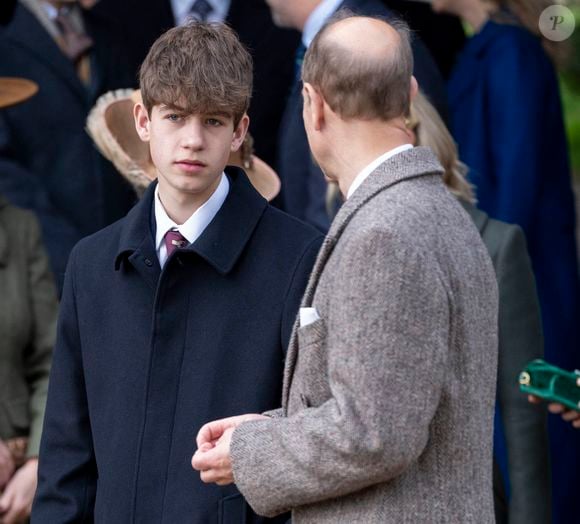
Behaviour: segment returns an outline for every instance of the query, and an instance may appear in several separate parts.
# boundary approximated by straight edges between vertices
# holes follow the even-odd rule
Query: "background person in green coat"
[[[45,406],[50,363],[55,339],[57,311],[58,306],[56,292],[46,253],[41,242],[40,230],[36,219],[32,213],[12,206],[0,194],[0,486],[0,523],[14,524],[26,521],[29,515],[37,481],[37,458]],[[0,109],[19,102],[31,96],[37,89],[35,84],[24,80],[0,78]]]

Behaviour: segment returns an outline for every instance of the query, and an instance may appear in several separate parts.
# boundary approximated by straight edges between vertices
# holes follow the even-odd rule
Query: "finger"
[[[198,449],[192,458],[192,468],[198,471],[202,471],[209,470],[213,465],[210,456],[208,459],[208,455],[210,455],[211,451],[205,452],[200,452]]]
[[[233,479],[229,478],[225,479],[221,479],[215,482],[216,484],[220,486],[224,486],[229,485],[233,483]]]
[[[229,422],[228,424],[228,419],[223,419],[215,421],[206,424],[200,429],[197,435],[196,440],[199,449],[203,444],[212,442],[218,440],[226,429],[231,426]]]
[[[562,415],[562,419],[568,422],[575,420],[580,416],[580,413],[577,412],[572,410],[571,410],[564,412]]]
[[[539,404],[541,401],[542,400],[533,395],[528,395],[528,401],[533,404]]]
[[[548,405],[548,409],[551,413],[555,414],[559,414],[562,413],[565,409],[563,405],[558,403],[551,403]]]
[[[576,419],[576,420],[572,422],[572,426],[577,429],[580,428],[580,418]]]
[[[200,477],[203,482],[208,484],[213,483],[220,485],[225,485],[228,483],[228,479],[224,475],[223,471],[219,469],[210,469],[200,473]]]
[[[206,452],[212,449],[215,447],[215,443],[213,442],[211,443],[207,442],[203,444],[202,444],[198,451],[202,452]]]

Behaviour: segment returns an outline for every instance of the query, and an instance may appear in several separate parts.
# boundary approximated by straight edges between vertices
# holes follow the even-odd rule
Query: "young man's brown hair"
[[[144,105],[150,115],[153,106],[162,104],[179,109],[188,114],[201,113],[220,113],[233,117],[235,128],[249,106],[252,89],[252,58],[231,28],[222,24],[191,22],[189,24],[171,29],[161,36],[152,46],[140,69],[140,87]]]
[[[315,37],[305,56],[302,77],[303,81],[310,84],[321,93],[332,110],[343,118],[376,119],[387,121],[393,118],[409,114],[410,106],[410,80],[413,73],[413,57],[409,27],[405,22],[398,20],[386,20],[380,17],[374,17],[387,23],[397,32],[399,39],[399,49],[380,59],[345,52],[340,43],[331,37],[327,37],[328,29],[337,23],[353,16],[350,11],[343,9],[335,14]]]

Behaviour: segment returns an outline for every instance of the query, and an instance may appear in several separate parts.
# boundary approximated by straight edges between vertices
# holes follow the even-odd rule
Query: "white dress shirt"
[[[307,49],[312,41],[327,21],[338,9],[343,0],[323,0],[312,12],[306,22],[302,34],[302,42]],[[295,0],[286,0],[290,2]]]
[[[172,9],[176,25],[183,25],[189,18],[191,8],[194,4],[194,0],[171,0]],[[223,22],[226,18],[231,4],[231,0],[207,0],[209,4],[214,8],[209,15],[207,21],[210,22]]]
[[[347,199],[351,197],[352,195],[370,174],[380,165],[393,156],[406,150],[414,148],[411,144],[404,144],[386,152],[368,165],[356,176],[347,192]]]
[[[171,230],[177,230],[190,244],[196,241],[213,219],[223,204],[228,194],[230,184],[226,175],[222,174],[220,182],[217,188],[208,200],[200,207],[181,225],[176,224],[167,214],[159,197],[159,186],[155,187],[154,206],[156,225],[156,237],[155,242],[157,255],[160,263],[161,268],[163,268],[167,259],[167,251],[164,240],[165,234]]]

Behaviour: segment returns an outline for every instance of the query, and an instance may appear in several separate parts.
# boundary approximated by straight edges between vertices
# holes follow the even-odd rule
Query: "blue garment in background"
[[[543,50],[540,40],[521,27],[489,21],[467,44],[460,56],[450,79],[449,96],[452,130],[459,147],[460,157],[470,168],[470,179],[476,185],[479,207],[494,218],[520,225],[525,232],[538,287],[545,338],[545,359],[568,370],[580,366],[580,289],[575,234],[575,214],[567,147],[557,78],[552,63]],[[558,419],[552,417],[550,424],[555,523],[569,522],[576,509],[577,487],[580,483],[580,439],[578,433]]]

